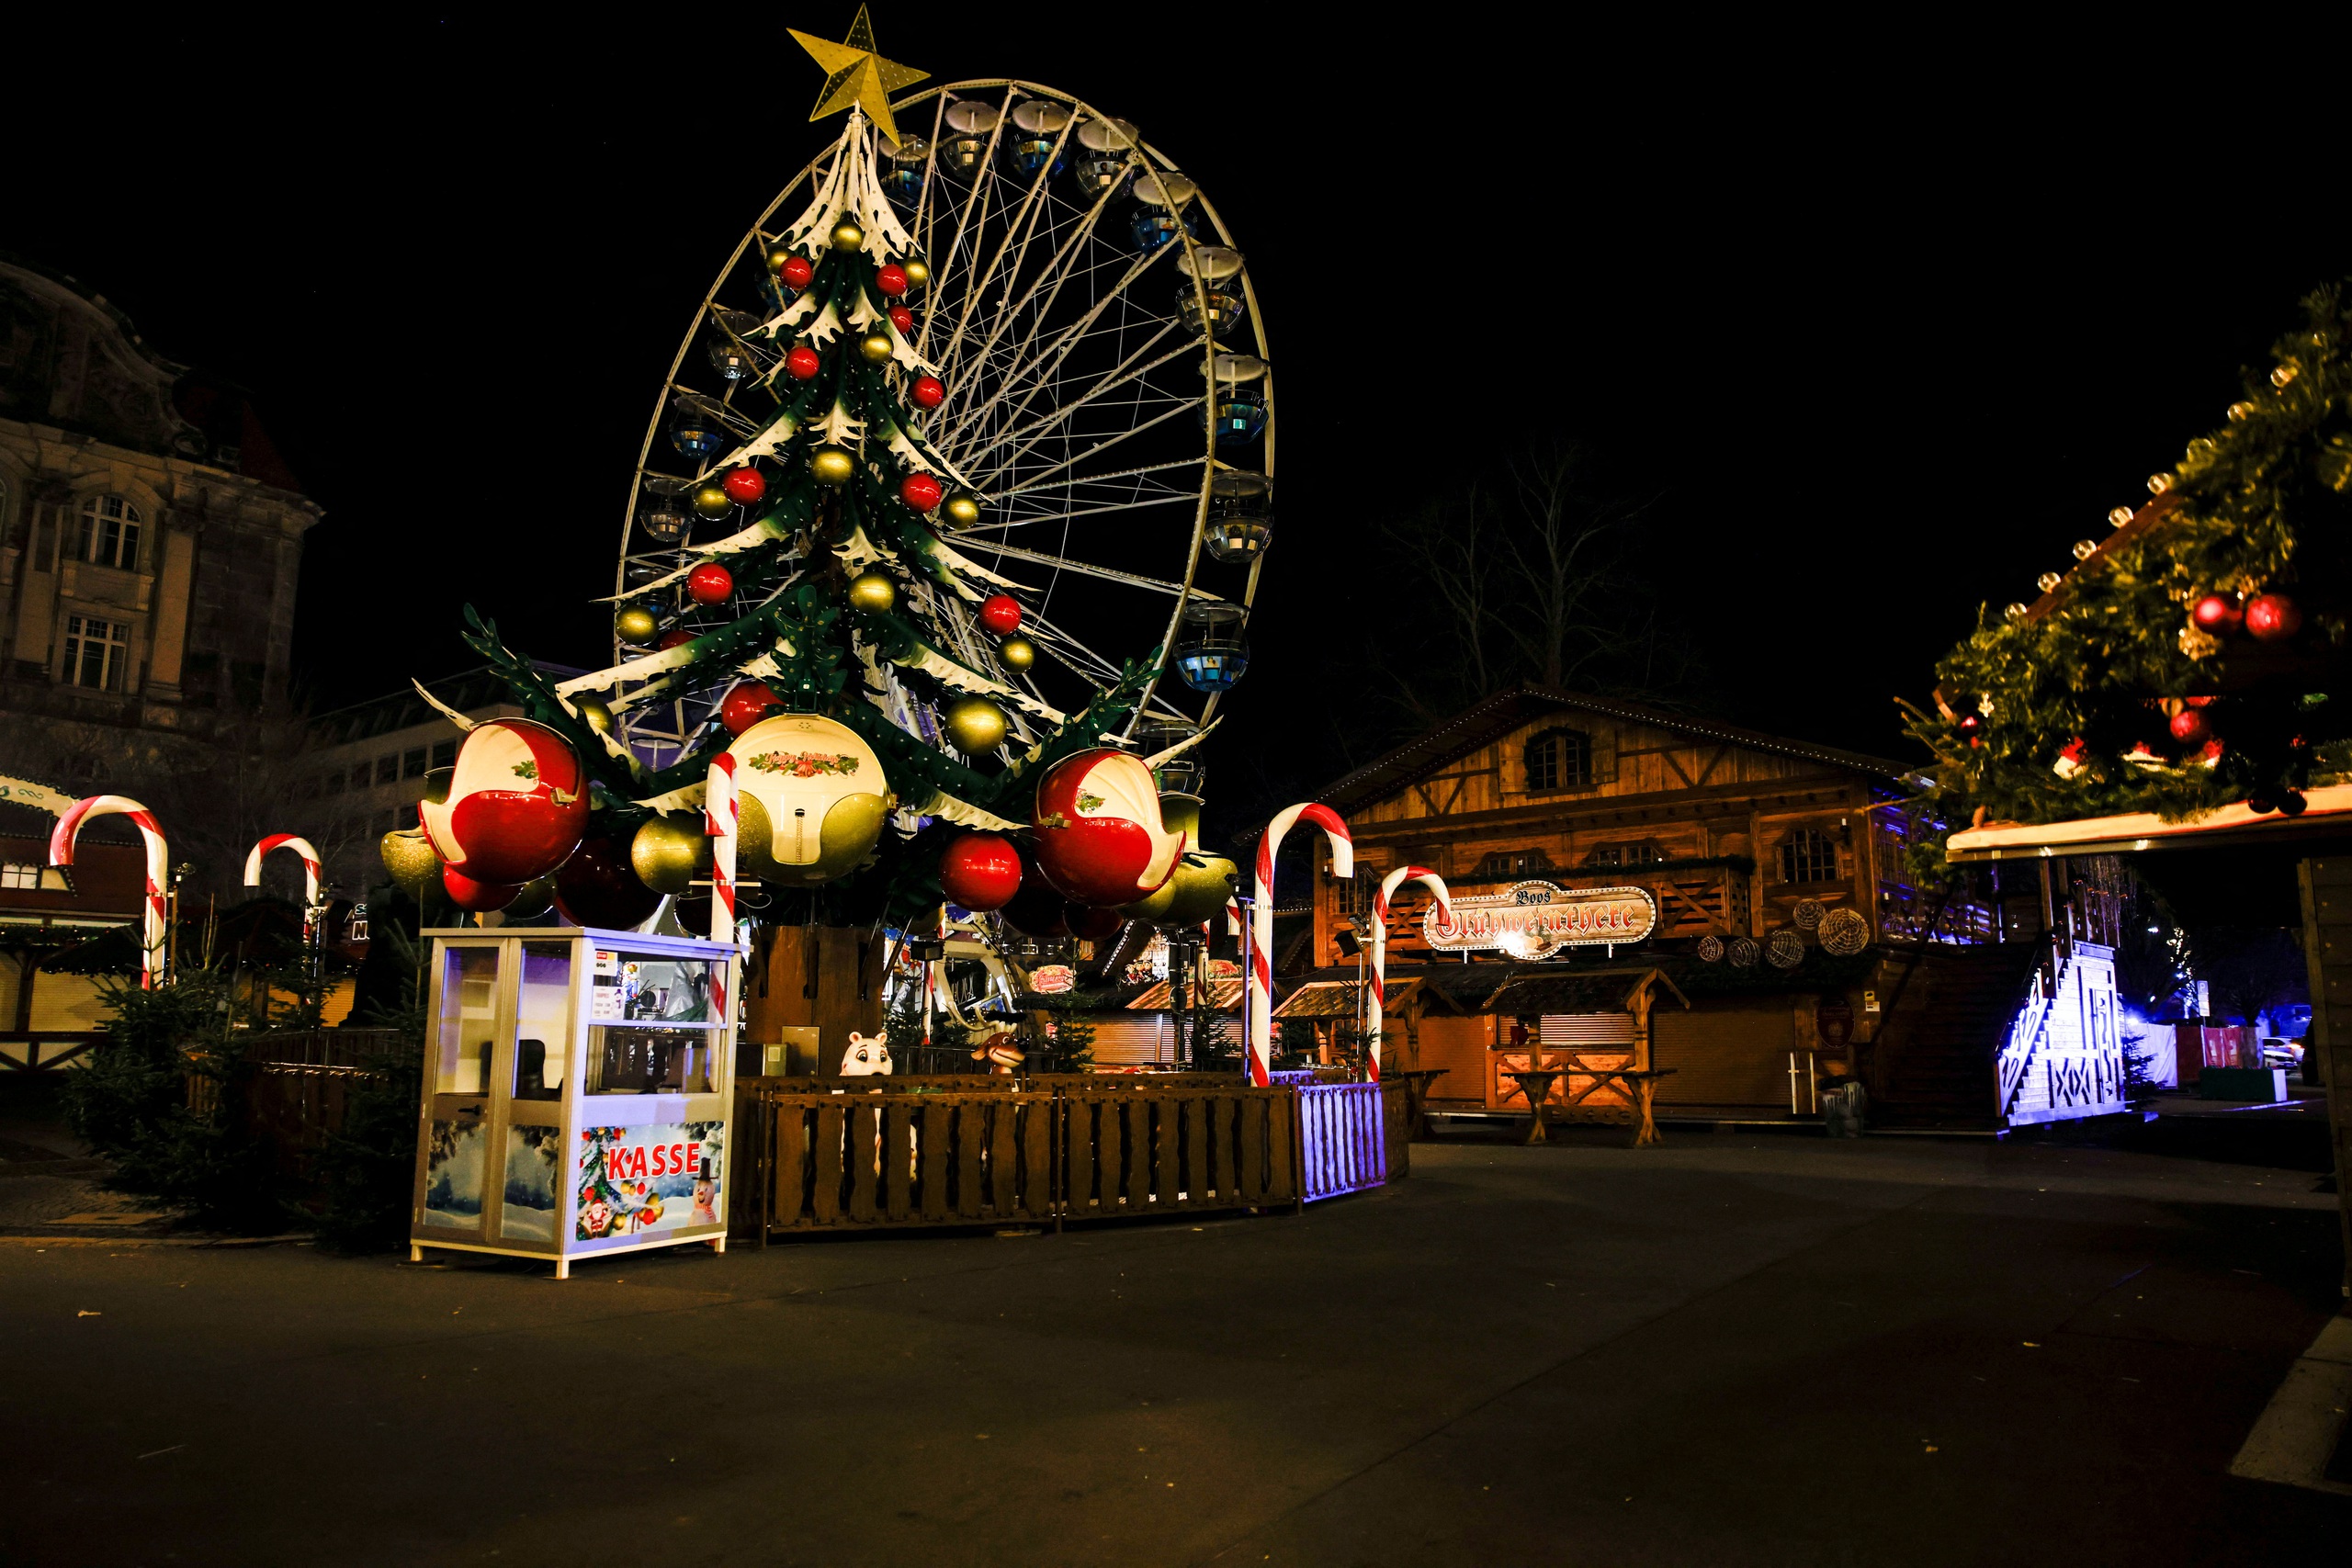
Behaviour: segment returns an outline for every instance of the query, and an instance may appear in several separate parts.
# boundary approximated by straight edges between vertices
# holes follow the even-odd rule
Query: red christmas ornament
[[[662,635],[657,645],[657,649],[666,651],[684,645],[693,639],[693,633],[680,626]]]
[[[1099,943],[1113,940],[1124,927],[1125,919],[1116,908],[1091,907],[1072,903],[1066,908],[1065,921],[1072,936]]]
[[[1026,865],[1019,890],[1001,909],[1002,919],[1015,930],[1032,938],[1046,939],[1068,936],[1069,931],[1064,918],[1068,906],[1065,898],[1044,879],[1033,863]]]
[[[942,852],[939,872],[942,887],[948,902],[972,911],[1001,909],[1012,900],[1021,887],[1022,862],[1012,841],[1000,833],[973,831],[958,834]]]
[[[1110,909],[1150,896],[1172,876],[1184,845],[1184,834],[1169,832],[1161,818],[1156,783],[1139,757],[1104,747],[1077,753],[1048,768],[1037,784],[1033,818],[1035,862],[1046,879],[1074,903]]]
[[[420,803],[420,820],[431,847],[447,866],[473,883],[519,886],[553,870],[573,852],[587,827],[590,805],[586,778],[577,753],[557,730],[526,719],[499,719],[476,726],[461,742],[446,799]]]
[[[565,918],[578,925],[620,930],[635,927],[650,916],[661,902],[661,895],[646,886],[631,870],[628,843],[602,835],[584,840],[557,874],[556,906]]]
[[[1971,713],[1962,716],[1957,722],[1956,729],[1972,748],[1982,746],[1982,735],[1983,720],[1981,715]]]
[[[818,374],[821,367],[820,357],[814,349],[805,344],[798,344],[790,350],[786,358],[786,367],[789,375],[799,380],[809,380]]]
[[[2246,604],[2244,615],[2245,630],[2258,641],[2273,643],[2288,641],[2300,631],[2302,622],[2301,612],[2290,597],[2281,593],[2265,593]]]
[[[770,710],[781,706],[780,701],[764,682],[748,682],[735,686],[723,700],[719,709],[721,721],[731,734],[739,736],[770,715]]]
[[[892,306],[888,311],[888,317],[896,330],[902,334],[910,333],[913,325],[913,318],[910,310],[903,306]]]
[[[731,572],[724,566],[715,561],[707,561],[695,567],[687,577],[687,595],[695,602],[704,604],[716,604],[723,603],[732,594],[734,585]]]
[[[924,374],[915,378],[910,389],[911,398],[917,405],[926,410],[934,409],[941,405],[946,394],[944,385],[935,378]]]
[[[1021,604],[1010,595],[1000,593],[991,596],[983,603],[978,613],[978,619],[986,629],[1001,637],[1012,635],[1020,626],[1022,616]]]
[[[2190,613],[2197,627],[2215,636],[2227,636],[2237,630],[2244,618],[2244,612],[2234,596],[2215,593],[2207,595],[2197,602]]]
[[[451,902],[464,911],[479,913],[503,909],[514,901],[521,890],[521,884],[482,883],[446,866],[442,870],[443,885]]]
[[[786,261],[778,270],[777,276],[786,286],[796,290],[806,288],[813,277],[814,265],[806,256],[795,255]]]
[[[904,269],[896,263],[883,265],[876,274],[876,288],[885,296],[894,298],[904,296],[910,288],[910,281]]]
[[[901,499],[918,513],[928,513],[938,506],[944,495],[944,489],[938,480],[928,473],[917,472],[905,477],[900,485]]]
[[[753,504],[763,499],[767,489],[765,478],[756,469],[746,467],[730,469],[720,480],[721,487],[729,499],[741,504]]]
[[[2200,747],[2211,739],[2211,727],[2201,708],[2185,706],[2171,717],[2168,727],[2173,739],[2186,746]]]

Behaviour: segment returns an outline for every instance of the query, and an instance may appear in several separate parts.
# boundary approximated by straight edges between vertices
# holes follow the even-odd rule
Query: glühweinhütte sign
[[[1567,947],[1628,945],[1651,936],[1657,922],[1657,905],[1646,889],[1622,886],[1567,890],[1544,881],[1519,883],[1498,894],[1452,898],[1453,923],[1442,926],[1440,908],[1433,900],[1424,919],[1424,936],[1432,949],[1446,952],[1493,950],[1519,959],[1541,959]]]

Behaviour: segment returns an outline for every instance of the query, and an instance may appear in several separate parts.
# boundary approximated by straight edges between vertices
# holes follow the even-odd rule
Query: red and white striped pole
[[[1333,875],[1344,878],[1353,877],[1352,841],[1343,818],[1325,806],[1310,803],[1289,807],[1275,815],[1264,831],[1257,856],[1248,975],[1249,1035],[1249,1066],[1252,1085],[1264,1088],[1270,1081],[1272,1017],[1271,953],[1272,945],[1274,908],[1272,893],[1275,862],[1282,840],[1294,825],[1303,820],[1324,829],[1330,842]]]
[[[141,988],[154,988],[164,969],[166,935],[166,886],[169,862],[165,840],[153,815],[141,804],[124,796],[104,795],[77,800],[60,817],[51,835],[49,856],[51,866],[73,865],[79,829],[91,817],[116,814],[128,816],[142,834],[146,854],[145,898],[142,926]]]
[[[1441,875],[1428,868],[1408,865],[1390,872],[1384,879],[1374,899],[1370,972],[1372,1022],[1366,1057],[1369,1081],[1379,1082],[1385,1021],[1385,964],[1390,898],[1405,881],[1419,881],[1432,889],[1441,909],[1441,926],[1452,926],[1450,894]]]
[[[305,872],[305,894],[303,939],[306,949],[313,943],[317,933],[322,865],[318,852],[307,840],[293,834],[275,834],[265,837],[251,850],[245,865],[243,885],[250,887],[260,886],[262,862],[268,853],[282,847],[294,850],[301,859]]]
[[[739,807],[735,774],[736,758],[730,753],[722,753],[710,763],[706,790],[706,832],[712,841],[712,900],[708,937],[734,948],[737,942],[737,845],[739,828]],[[731,998],[727,978],[732,961],[716,967],[717,1015],[721,1022],[732,1026]]]

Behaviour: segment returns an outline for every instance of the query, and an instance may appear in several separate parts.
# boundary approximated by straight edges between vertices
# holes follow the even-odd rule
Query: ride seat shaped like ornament
[[[1033,177],[1046,168],[1049,159],[1054,161],[1049,178],[1060,175],[1068,163],[1068,140],[1062,135],[1072,117],[1069,109],[1048,100],[1032,99],[1017,105],[1012,112],[1012,128],[1001,140],[1002,153],[1011,168],[1022,177]],[[1057,142],[1062,143],[1062,152],[1057,156]]]
[[[942,115],[943,135],[933,158],[935,168],[961,183],[970,183],[984,166],[990,135],[1001,118],[996,110],[984,104],[968,100],[951,105]]]
[[[1204,543],[1211,556],[1219,562],[1246,564],[1256,559],[1270,543],[1272,508],[1271,481],[1262,474],[1239,470],[1228,470],[1215,474],[1210,481],[1209,515]]]
[[[831,881],[855,868],[873,852],[895,803],[877,755],[861,736],[837,721],[812,715],[786,715],[760,721],[739,737],[729,750],[734,759],[739,813],[738,863],[747,874],[785,886],[808,886]]]
[[[1231,690],[1245,675],[1250,657],[1246,637],[1247,609],[1230,603],[1196,601],[1186,605],[1171,654],[1181,678],[1193,691],[1213,694]]]
[[[1136,250],[1147,254],[1175,239],[1179,228],[1197,238],[1199,233],[1187,209],[1197,193],[1197,186],[1182,175],[1170,171],[1137,175],[1131,191],[1137,205],[1130,228]]]
[[[1214,427],[1216,444],[1220,447],[1246,446],[1262,434],[1267,420],[1266,362],[1250,355],[1220,353],[1215,358],[1211,398],[1203,406],[1202,418]]]

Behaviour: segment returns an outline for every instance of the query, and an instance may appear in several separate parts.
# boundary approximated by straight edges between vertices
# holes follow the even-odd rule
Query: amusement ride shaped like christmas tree
[[[809,203],[765,255],[771,315],[739,331],[775,411],[747,433],[740,405],[713,409],[707,462],[675,491],[700,518],[745,523],[618,600],[616,638],[639,651],[610,668],[554,683],[469,609],[468,639],[508,682],[526,717],[470,725],[451,777],[422,808],[422,829],[386,839],[387,867],[413,892],[437,885],[459,908],[527,921],[552,906],[577,924],[626,929],[652,919],[663,895],[699,899],[713,875],[706,789],[717,762],[732,777],[737,874],[760,886],[768,921],[935,931],[943,906],[1012,912],[1032,934],[1108,936],[1134,919],[1200,921],[1221,910],[1237,879],[1230,863],[1197,852],[1197,805],[1164,818],[1151,760],[1119,746],[1158,671],[1160,649],[1128,661],[1076,712],[1062,713],[1014,682],[1037,656],[1023,630],[1023,584],[987,570],[949,543],[989,502],[933,444],[923,423],[948,393],[912,340],[929,271],[877,175],[875,121],[896,147],[886,92],[921,76],[876,55],[863,10],[845,46],[795,34],[831,73],[820,115],[847,104],[850,118]],[[724,691],[707,723],[671,757],[650,757],[625,743],[616,715],[687,692]],[[681,921],[734,934],[726,914]]]
[[[2352,772],[2352,313],[2342,288],[2330,287],[2306,299],[2304,323],[2277,344],[2269,369],[2254,373],[2220,427],[2190,442],[2177,468],[2149,478],[2152,502],[2111,513],[2112,536],[2075,545],[2075,567],[2041,578],[2041,598],[1988,617],[1939,665],[1935,712],[1911,709],[1910,732],[1937,754],[1926,804],[1954,827],[1991,820],[2038,824],[2142,811],[2179,821],[2241,802],[2257,814],[2302,812],[2306,789]]]

